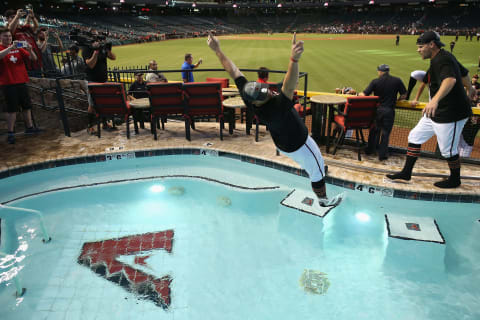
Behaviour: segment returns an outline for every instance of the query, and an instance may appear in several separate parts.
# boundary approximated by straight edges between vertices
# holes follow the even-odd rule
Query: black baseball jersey
[[[471,109],[469,99],[463,86],[462,77],[468,75],[468,70],[463,67],[452,54],[442,49],[441,49],[435,57],[431,59],[430,67],[428,71],[429,80],[428,80],[431,98],[435,96],[439,89],[443,80],[447,78],[455,78],[456,82],[454,86],[447,95],[438,102],[438,107],[432,120],[438,123],[443,123],[454,122],[469,117],[471,114]]]
[[[298,113],[294,107],[294,103],[280,91],[280,94],[275,96],[265,104],[260,107],[256,106],[242,98],[248,108],[256,114],[261,122],[266,124],[276,146],[279,150],[289,153],[298,150],[306,141],[308,134],[308,130]],[[247,82],[246,77],[240,77],[234,80],[241,94],[243,94],[243,88]]]
[[[389,74],[385,73],[380,77],[372,80],[368,87],[362,92],[368,96],[373,92],[375,96],[378,96],[380,105],[379,108],[384,109],[394,109],[397,99],[398,93],[402,94],[406,94],[406,89],[403,83],[400,79]]]
[[[97,59],[97,63],[95,65],[92,69],[87,66],[86,69],[87,80],[93,82],[98,82],[102,83],[107,82],[108,78],[107,59],[108,51],[103,47],[99,52]],[[86,60],[91,58],[95,50],[89,47],[84,47],[82,50],[82,56],[86,64]]]

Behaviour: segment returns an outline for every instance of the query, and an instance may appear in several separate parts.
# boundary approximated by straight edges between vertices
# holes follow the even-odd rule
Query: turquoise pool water
[[[42,211],[52,241],[44,244],[37,217],[0,210],[2,227],[0,251],[8,251],[9,256],[0,260],[0,311],[3,319],[243,319],[432,319],[480,319],[480,241],[480,212],[477,204],[403,200],[328,185],[328,193],[347,192],[346,201],[322,218],[282,205],[281,201],[294,189],[312,197],[307,178],[226,158],[191,156],[164,156],[80,165],[38,171],[3,179],[0,189],[2,202],[21,197],[7,205]],[[446,243],[419,241],[389,237],[385,214],[392,220],[400,216],[414,223],[418,217],[434,219]],[[93,260],[106,261],[107,269],[116,267],[109,263],[112,252],[92,250],[95,243],[110,244],[117,263],[137,273],[137,282],[112,275],[103,268],[92,267]],[[321,292],[306,289],[304,270],[324,280]],[[17,278],[27,290],[23,297],[16,298],[12,276],[18,271]],[[145,290],[145,284],[138,279],[145,275],[153,282],[164,283],[156,289]],[[65,189],[29,196],[44,189]],[[133,243],[139,239],[140,250]],[[127,245],[120,245],[126,239],[130,239]]]

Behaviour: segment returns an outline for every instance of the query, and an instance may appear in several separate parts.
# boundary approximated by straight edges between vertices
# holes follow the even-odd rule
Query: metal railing
[[[13,217],[5,217],[11,215],[4,213],[9,211],[14,213],[16,216],[18,213],[22,213],[33,214],[39,218],[40,229],[43,236],[42,242],[46,243],[50,242],[51,238],[46,230],[43,215],[40,211],[31,209],[8,206],[0,204],[0,217],[4,220],[7,225],[8,229],[7,231],[13,233],[9,238],[14,238],[16,242],[19,238],[14,226],[8,222]],[[11,272],[11,279],[12,279],[16,289],[16,298],[20,297],[24,295],[26,291],[26,288],[23,288],[21,282],[19,278],[19,272],[21,269],[18,264],[18,260],[16,256],[17,249],[13,249],[11,244],[7,243],[2,246],[8,251],[15,251],[15,254],[9,254],[5,252],[0,251],[0,266],[2,266],[2,269],[8,267],[16,269]],[[6,266],[5,265],[11,261],[10,265]]]

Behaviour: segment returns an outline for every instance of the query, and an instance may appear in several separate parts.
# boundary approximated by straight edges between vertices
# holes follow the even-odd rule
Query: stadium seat
[[[110,82],[112,83],[89,83],[88,88],[96,115],[97,125],[97,133],[99,138],[101,137],[100,124],[102,117],[108,118],[112,118],[116,115],[120,115],[123,116],[125,121],[127,138],[130,138],[129,122],[129,118],[131,114],[131,109],[129,103],[126,98],[124,87],[125,86],[121,83]],[[115,121],[112,122],[115,126]]]
[[[196,117],[214,116],[220,121],[220,139],[223,140],[223,131],[224,123],[221,84],[217,82],[195,82],[191,83],[187,83],[183,84],[184,94],[185,92],[186,109],[185,114],[186,112],[186,137],[190,142],[190,124],[195,131],[194,122]]]
[[[345,134],[347,130],[355,130],[356,144],[353,148],[358,151],[358,160],[361,161],[361,150],[366,148],[366,143],[363,134],[363,129],[370,129],[374,124],[378,102],[378,96],[356,96],[352,97],[348,97],[343,112],[335,108],[331,108],[332,112],[330,118],[336,125],[336,126],[333,132],[334,142],[334,149],[332,154],[336,153],[338,147],[344,146]]]
[[[167,116],[172,115],[179,115],[184,116],[185,112],[185,105],[183,87],[183,83],[150,83],[146,85],[148,94],[149,92],[151,121],[151,129],[155,140],[157,140],[157,123],[159,118],[161,119],[162,129],[163,131],[165,128],[165,124]]]

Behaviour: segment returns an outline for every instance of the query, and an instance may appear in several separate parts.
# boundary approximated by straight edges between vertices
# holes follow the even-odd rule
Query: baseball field
[[[416,50],[416,36],[401,36],[399,46],[395,46],[395,35],[361,35],[347,34],[341,35],[319,34],[298,34],[296,39],[305,41],[305,51],[300,62],[300,71],[308,72],[308,90],[334,92],[335,88],[347,86],[361,92],[377,74],[376,66],[380,64],[390,65],[392,75],[400,77],[407,87],[410,72],[414,70],[425,70],[429,64],[429,60],[422,60]],[[151,58],[157,61],[159,70],[178,70],[183,62],[185,53],[193,53],[194,64],[201,57],[204,63],[198,69],[220,69],[221,65],[216,57],[206,44],[206,38],[192,38],[123,46],[113,48],[118,60],[109,62],[109,67],[118,66],[122,67],[145,66]],[[261,66],[274,70],[287,70],[291,47],[292,34],[258,34],[250,35],[219,36],[222,49],[228,57],[232,59],[240,69],[255,69]],[[470,71],[470,76],[477,73],[480,51],[480,42],[467,40],[464,36],[459,38],[453,51],[458,60]],[[228,77],[225,72],[196,72],[195,81],[203,81],[208,76]],[[449,51],[449,43],[454,40],[455,36],[442,36],[442,40],[446,45],[445,49]],[[165,74],[169,80],[182,80],[179,72]],[[271,74],[270,81],[278,81],[282,80],[282,75]],[[256,73],[245,73],[248,79],[256,79]],[[427,97],[425,92],[421,100],[426,101]],[[303,89],[303,79],[298,86]]]

